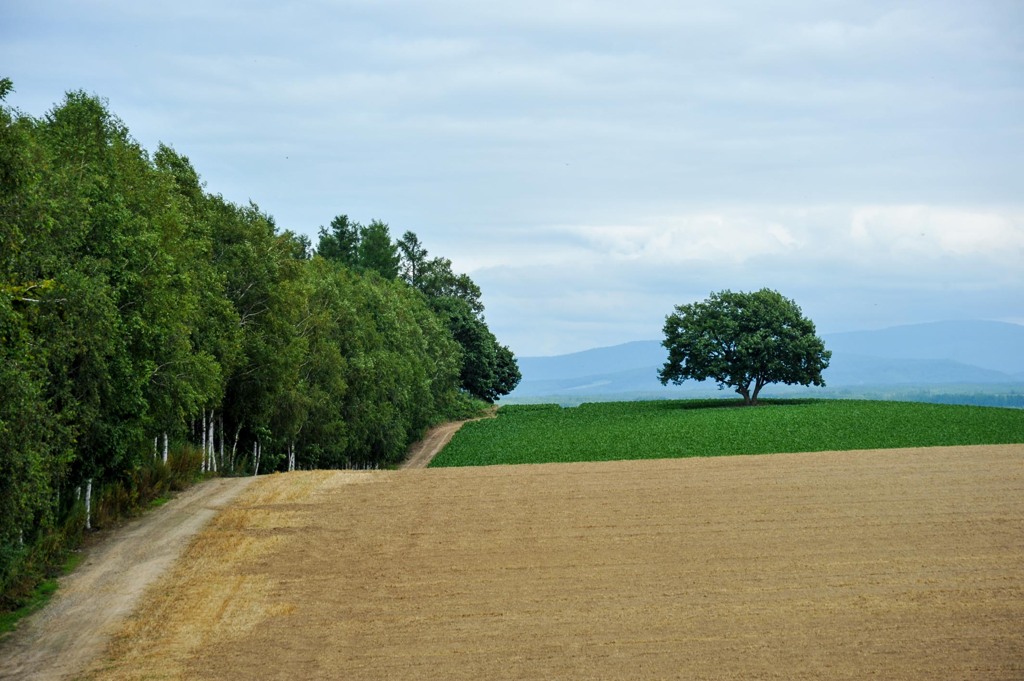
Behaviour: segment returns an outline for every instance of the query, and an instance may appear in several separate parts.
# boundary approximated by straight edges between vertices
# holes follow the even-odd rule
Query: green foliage
[[[700,381],[713,378],[721,388],[731,387],[743,397],[746,404],[754,405],[762,388],[767,384],[776,383],[825,386],[821,371],[828,367],[831,352],[825,350],[823,342],[815,334],[814,324],[802,314],[795,302],[768,288],[752,293],[725,291],[714,293],[705,301],[679,306],[666,319],[663,345],[669,352],[668,360],[659,373],[660,382],[679,384],[688,379]]]
[[[418,288],[427,298],[432,309],[446,325],[451,335],[459,345],[462,353],[461,386],[473,397],[492,403],[501,396],[510,393],[517,385],[521,377],[515,357],[507,347],[500,345],[484,320],[480,288],[466,275],[453,273],[450,260],[440,258],[424,261],[418,280]]]
[[[391,240],[388,224],[373,219],[370,224],[361,230],[359,248],[359,263],[366,270],[375,272],[386,279],[396,279],[399,273],[400,258],[397,247]]]
[[[316,253],[326,260],[338,263],[358,272],[374,272],[386,279],[396,279],[399,275],[401,259],[399,244],[392,242],[388,225],[382,221],[376,220],[365,226],[351,220],[345,215],[339,215],[332,220],[329,231],[321,227],[319,231],[319,241]]]
[[[954,445],[1024,443],[1024,410],[916,403],[833,400],[764,400],[759,409],[737,409],[743,402],[732,400],[701,400],[587,404],[567,409],[554,405],[501,406],[497,418],[466,424],[447,447],[433,460],[431,466],[454,466],[663,458]]]
[[[388,281],[399,278],[425,297],[433,314],[443,322],[449,334],[459,346],[461,388],[472,396],[490,403],[513,390],[521,378],[516,360],[509,348],[500,345],[486,324],[480,289],[468,275],[454,273],[451,261],[445,258],[428,259],[428,252],[414,232],[407,230],[397,242],[391,242],[388,225],[376,220],[364,227],[343,215],[332,220],[330,231],[321,228],[317,254],[326,260],[342,265],[356,272],[377,274]]]
[[[30,595],[22,601],[22,605],[16,609],[6,612],[0,609],[0,635],[13,631],[18,621],[42,608],[47,603],[58,588],[57,578],[48,578],[36,585]]]
[[[316,253],[324,259],[342,264],[352,269],[359,269],[359,247],[361,235],[361,226],[357,223],[350,221],[347,215],[339,215],[332,219],[329,231],[321,227],[319,231],[319,241]]]
[[[396,243],[401,258],[400,273],[403,279],[408,285],[418,289],[426,268],[428,252],[419,240],[416,234],[411,231],[406,231]]]
[[[242,474],[259,471],[296,467],[386,466],[397,462],[427,427],[473,403],[460,380],[467,355],[419,285],[419,273],[409,282],[398,279],[403,253],[427,272],[426,252],[410,232],[393,244],[387,224],[375,220],[365,227],[339,215],[321,234],[316,257],[311,258],[308,238],[279,228],[256,204],[236,205],[208,192],[188,158],[163,144],[150,157],[99,97],[73,91],[42,118],[35,119],[0,104],[0,595],[0,608],[17,605],[58,559],[67,539],[82,531],[82,490],[92,487],[92,524],[103,528],[211,471]],[[478,290],[466,276],[458,276],[435,267],[434,288],[444,279],[447,294],[465,295],[475,333],[497,348],[483,322]],[[490,396],[514,377],[514,358],[492,349]],[[1,79],[0,100],[13,88],[9,79]]]

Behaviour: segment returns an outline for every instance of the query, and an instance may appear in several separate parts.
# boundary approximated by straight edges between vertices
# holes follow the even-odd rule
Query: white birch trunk
[[[254,443],[254,451],[253,455],[254,469],[254,477],[259,475],[258,474],[260,459],[260,449],[258,441]]]
[[[214,413],[211,409],[208,421],[209,470],[212,472],[217,472],[217,467],[216,463],[214,438],[215,434],[214,421]]]
[[[236,452],[240,434],[241,428],[240,423],[236,429],[236,432],[231,450],[230,467],[233,472],[235,468],[235,462]]]
[[[290,442],[288,446],[288,472],[291,472],[295,470],[295,462],[294,443]]]
[[[162,459],[164,464],[168,463],[169,444],[169,440],[168,435],[165,431],[163,434],[163,446]]]
[[[153,442],[153,458],[155,459],[157,458],[159,454],[158,449],[158,442],[159,436],[155,436]]]
[[[204,474],[208,470],[207,465],[207,443],[206,412],[204,408],[202,412],[201,423],[201,445],[203,453],[201,470]]]
[[[85,495],[85,508],[86,512],[85,527],[87,530],[91,530],[91,507],[92,485],[92,478],[87,480]]]

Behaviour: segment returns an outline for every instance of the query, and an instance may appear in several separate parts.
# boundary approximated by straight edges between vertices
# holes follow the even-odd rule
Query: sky
[[[395,238],[412,229],[433,256],[445,256],[482,287],[488,325],[519,356],[550,355],[662,336],[662,325],[674,306],[704,299],[713,291],[771,288],[796,301],[822,334],[959,318],[1024,322],[1024,2],[1008,1],[732,0],[699,3],[676,0],[520,0],[514,3],[380,0],[178,0],[167,4],[128,0],[5,0],[0,6],[0,74],[15,81],[7,104],[41,117],[73,89],[99,95],[150,152],[162,141],[190,158],[211,191],[239,204],[253,200],[283,228],[312,237],[336,215],[387,222]]]

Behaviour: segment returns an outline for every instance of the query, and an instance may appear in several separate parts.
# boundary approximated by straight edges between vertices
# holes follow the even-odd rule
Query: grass
[[[83,504],[79,502],[61,522],[61,526],[48,528],[35,542],[0,555],[0,634],[13,630],[19,620],[44,606],[58,585],[53,575],[70,573],[82,555],[71,550],[81,545],[85,517]],[[185,446],[171,450],[169,462],[149,461],[134,472],[129,480],[120,479],[99,484],[95,491],[92,523],[93,529],[113,528],[127,518],[164,504],[172,498],[172,492],[183,490],[200,478],[202,454],[198,448]]]
[[[0,612],[0,635],[13,631],[20,619],[37,611],[47,604],[59,586],[57,577],[51,577],[40,582],[34,589],[24,605],[16,610],[8,612]],[[68,574],[76,568],[83,558],[83,554],[76,551],[68,554],[59,572],[63,575]]]
[[[982,444],[1024,443],[1024,410],[903,402],[844,400],[763,400],[758,407],[744,408],[735,400],[690,400],[585,404],[568,410],[555,405],[513,405],[500,408],[497,418],[467,424],[431,463],[432,467],[690,457],[791,452]]]

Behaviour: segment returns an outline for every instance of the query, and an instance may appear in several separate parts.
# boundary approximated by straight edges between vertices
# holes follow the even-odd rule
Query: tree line
[[[514,355],[488,330],[478,287],[443,258],[431,257],[412,231],[393,241],[385,222],[360,225],[341,215],[320,231],[316,248],[307,237],[277,227],[273,218],[254,203],[239,206],[208,190],[187,157],[162,144],[151,154],[141,147],[101,98],[75,91],[42,117],[31,117],[3,104],[13,85],[5,78],[0,85],[0,576],[6,584],[16,563],[54,531],[105,482],[126,480],[154,462],[168,466],[177,452],[190,447],[203,470],[237,475],[300,468],[375,467],[398,463],[409,444],[433,423],[468,413],[512,390],[520,378]]]

